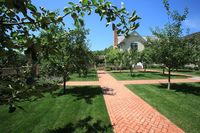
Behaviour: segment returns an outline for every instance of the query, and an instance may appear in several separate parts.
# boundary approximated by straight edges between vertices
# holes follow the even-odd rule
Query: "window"
[[[138,44],[136,43],[131,43],[130,47],[132,51],[133,50],[136,50],[137,52],[138,48]]]

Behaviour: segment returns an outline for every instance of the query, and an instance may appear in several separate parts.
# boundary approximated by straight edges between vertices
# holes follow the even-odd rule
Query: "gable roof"
[[[118,36],[118,44],[122,42],[125,38],[124,36]]]
[[[140,37],[141,40],[145,42],[147,41],[138,33],[139,32],[134,31],[132,32],[131,32],[127,38],[126,38],[123,36],[118,36],[118,44],[120,44],[124,42],[126,40],[124,39],[130,38],[132,36],[136,36]]]

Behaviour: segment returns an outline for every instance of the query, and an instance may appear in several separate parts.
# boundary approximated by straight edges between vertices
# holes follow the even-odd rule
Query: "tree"
[[[76,71],[81,75],[82,72],[85,76],[87,73],[88,67],[90,66],[91,56],[91,55],[87,46],[86,37],[88,33],[88,31],[83,28],[78,28],[74,30],[65,31],[62,27],[56,30],[57,32],[50,37],[49,33],[47,31],[46,35],[48,35],[47,38],[52,38],[54,41],[53,50],[48,47],[48,51],[43,54],[48,54],[48,58],[44,60],[47,61],[47,65],[48,67],[52,67],[54,72],[63,76],[63,84],[64,94],[66,91],[66,85],[67,77],[68,79],[70,73],[72,73]],[[48,43],[51,43],[47,46],[52,46],[52,41]],[[42,36],[46,36],[44,32]],[[55,30],[56,26],[52,28]]]
[[[168,89],[170,89],[171,71],[173,68],[177,68],[178,66],[182,66],[187,63],[187,58],[185,58],[185,55],[187,55],[188,51],[186,43],[183,40],[181,35],[182,31],[182,22],[185,20],[188,13],[188,9],[186,8],[183,15],[181,15],[176,11],[170,11],[170,7],[168,1],[169,0],[163,0],[163,3],[167,12],[169,22],[165,25],[163,29],[159,29],[159,28],[153,31],[153,33],[158,39],[157,41],[156,39],[157,51],[158,54],[157,54],[161,64],[164,64],[168,69]]]
[[[57,26],[64,25],[63,20],[66,16],[70,16],[74,21],[74,25],[78,27],[84,25],[83,17],[86,15],[91,15],[91,13],[95,13],[99,15],[101,20],[106,19],[106,26],[112,25],[113,30],[118,27],[118,34],[123,34],[127,35],[131,30],[135,30],[139,25],[136,21],[140,19],[137,15],[135,11],[133,13],[129,14],[124,7],[120,8],[113,6],[111,2],[104,0],[82,0],[78,3],[69,2],[67,7],[63,9],[63,16],[60,16],[58,12],[54,11],[50,11],[42,7],[37,8],[31,1],[27,0],[4,0],[0,2],[0,37],[0,60],[7,59],[10,51],[20,51],[24,52],[30,59],[32,63],[31,80],[34,80],[36,67],[37,63],[41,60],[39,56],[41,52],[47,52],[47,55],[43,55],[48,57],[48,54],[55,53],[59,53],[59,50],[56,48],[61,48],[61,53],[65,44],[57,42],[55,46],[50,43],[43,44],[43,42],[37,39],[37,38],[34,34],[37,32],[41,32],[41,30],[48,30],[52,24]],[[70,55],[66,58],[70,57],[69,62],[74,60]],[[56,34],[56,32],[52,32],[51,34]],[[56,56],[61,56],[54,54],[56,60]],[[21,81],[25,80],[22,77]],[[68,46],[69,50],[72,48]],[[83,50],[83,47],[79,48]],[[72,50],[75,50],[74,47]],[[78,47],[76,50],[79,50]],[[16,77],[12,77],[13,79]],[[16,88],[10,87],[14,89]],[[71,68],[70,66],[67,67]]]
[[[128,68],[129,68],[131,76],[133,75],[133,68],[139,60],[138,51],[134,49],[130,49],[129,51],[124,51],[123,58],[123,64]]]
[[[127,35],[129,31],[134,30],[139,26],[139,23],[136,23],[136,20],[141,19],[137,16],[135,11],[130,15],[124,7],[120,9],[115,6],[110,2],[103,0],[82,0],[78,3],[69,2],[69,7],[64,8],[63,13],[65,14],[62,16],[58,16],[56,12],[54,12],[47,10],[43,7],[38,8],[31,3],[31,1],[25,0],[4,0],[0,2],[1,5],[0,10],[1,10],[0,15],[0,34],[1,38],[0,43],[1,49],[6,48],[12,48],[15,46],[12,41],[10,41],[11,37],[18,37],[19,35],[25,37],[29,37],[32,33],[29,31],[37,31],[41,29],[48,29],[49,25],[53,23],[56,24],[63,23],[63,18],[69,15],[74,19],[74,25],[84,25],[83,17],[85,14],[90,15],[93,11],[101,17],[101,19],[105,18],[107,23],[106,26],[108,26],[111,22],[113,30],[117,27],[119,29],[118,32]],[[12,43],[13,45],[7,45]]]
[[[38,8],[29,1],[27,0],[8,0],[0,2],[1,5],[0,10],[1,10],[0,15],[0,51],[5,54],[0,54],[1,58],[2,57],[7,55],[8,50],[12,49],[18,49],[16,50],[22,49],[22,52],[24,52],[31,58],[32,66],[31,76],[30,79],[34,80],[38,60],[39,60],[37,56],[39,52],[37,45],[43,45],[42,42],[38,42],[34,34],[35,31],[40,31],[41,29],[48,30],[51,24],[60,25],[61,22],[64,26],[63,18],[67,16],[71,16],[74,21],[74,26],[83,26],[84,24],[83,17],[86,15],[90,15],[93,11],[100,16],[100,20],[106,19],[106,26],[112,25],[113,30],[118,27],[118,34],[123,34],[128,35],[129,31],[134,30],[140,25],[136,21],[140,19],[137,15],[135,11],[131,14],[126,11],[125,7],[119,8],[115,6],[110,2],[103,0],[82,0],[78,3],[69,2],[69,7],[64,8],[63,11],[64,15],[59,17],[59,12],[54,11],[54,12],[48,10],[43,7]],[[40,51],[42,49],[39,47]]]
[[[139,61],[143,63],[144,71],[146,71],[147,67],[148,69],[149,64],[153,63],[155,60],[155,54],[156,52],[154,48],[153,44],[151,44],[151,42],[148,38],[147,42],[149,43],[146,43],[145,48],[140,54],[139,52]]]
[[[184,40],[188,45],[189,52],[188,53],[188,60],[190,60],[192,64],[194,64],[196,67],[197,65],[199,70],[200,68],[200,51],[199,53],[200,49],[200,35],[198,31],[197,33],[193,33],[193,34],[185,36],[184,39]]]
[[[115,70],[116,68],[116,63],[117,57],[118,49],[113,49],[113,47],[112,47],[108,49],[105,54],[107,63],[112,64],[115,66]]]
[[[36,57],[32,59],[32,80],[35,76],[34,72],[37,61],[37,51],[34,44],[33,40],[28,38],[34,38],[34,31],[40,31],[41,29],[48,30],[49,26],[53,24],[59,25],[61,22],[64,26],[63,18],[69,15],[73,18],[75,26],[83,26],[84,24],[83,18],[86,14],[90,15],[93,11],[100,16],[101,20],[105,18],[106,22],[106,26],[109,26],[112,22],[112,26],[113,30],[118,27],[118,34],[123,34],[128,35],[129,31],[134,30],[140,25],[136,21],[141,18],[137,16],[135,10],[131,15],[126,11],[125,7],[119,8],[115,6],[110,2],[103,0],[82,0],[78,3],[69,2],[69,7],[65,7],[63,11],[64,15],[60,17],[58,12],[54,12],[47,10],[43,7],[39,7],[39,9],[30,2],[32,1],[24,0],[9,0],[5,1],[1,1],[0,14],[0,51],[6,53],[8,49],[22,49],[26,50],[26,53],[31,57]],[[1,54],[1,56],[5,56],[7,54]]]

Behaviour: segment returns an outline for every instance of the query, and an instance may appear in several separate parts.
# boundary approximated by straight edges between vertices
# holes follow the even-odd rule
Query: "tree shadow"
[[[68,80],[72,80],[73,82],[74,78],[76,82],[77,78],[81,80],[82,79],[94,79],[98,76],[95,74],[88,74],[87,76],[81,75],[83,76],[79,76],[77,75],[73,77],[74,76],[71,77],[69,76]]]
[[[162,78],[163,79],[168,78],[168,74],[163,74],[159,72],[141,72],[137,73],[132,73],[131,77],[142,78],[146,78],[144,79],[150,78],[154,78],[152,77],[158,78]],[[176,78],[174,77],[179,78],[180,78],[189,77],[187,76],[175,74],[171,74],[171,78]]]
[[[113,71],[110,73],[120,73],[118,74],[123,73],[130,73],[130,71],[120,71],[122,72],[118,71]],[[134,73],[134,72],[133,71],[133,73]]]
[[[181,83],[183,84],[171,84],[171,90],[175,90],[177,92],[181,92],[185,94],[192,94],[198,96],[200,96],[200,87],[192,84]],[[166,89],[167,88],[167,84],[160,84],[159,87],[161,89]],[[194,83],[196,84],[200,84],[200,83]]]
[[[95,120],[95,123],[94,120],[91,116],[89,116],[87,117],[83,119],[82,119],[75,123],[70,123],[66,125],[63,127],[47,131],[50,133],[72,133],[76,131],[77,130],[84,130],[84,132],[89,133],[96,133],[103,132],[101,133],[105,132],[105,133],[109,131],[110,130],[112,130],[112,125],[110,124],[105,125],[103,121],[99,120]]]
[[[177,70],[177,72],[193,72],[193,70],[189,70],[179,69],[181,70]],[[175,70],[175,72],[176,72],[176,71]]]
[[[65,95],[63,92],[53,93],[54,96],[72,95],[73,96],[77,99],[74,100],[82,100],[84,99],[86,103],[91,104],[92,104],[93,99],[97,96],[102,95],[102,92],[100,87],[84,86],[80,86],[82,87],[77,87],[67,88]]]
[[[116,95],[116,92],[114,92],[114,89],[106,87],[102,87],[103,94],[106,95],[114,95],[112,96]]]
[[[60,88],[59,87],[58,85],[50,84],[35,84],[31,86],[30,85],[26,85],[24,86],[19,83],[18,82],[18,81],[15,82],[8,78],[3,79],[2,77],[0,80],[0,82],[3,84],[0,84],[0,105],[9,105],[9,113],[13,113],[17,108],[22,110],[25,111],[27,111],[23,107],[18,105],[19,103],[27,101],[29,102],[33,102],[41,98],[45,97],[44,93],[52,93],[56,90]],[[9,84],[10,86],[14,89],[9,88]]]

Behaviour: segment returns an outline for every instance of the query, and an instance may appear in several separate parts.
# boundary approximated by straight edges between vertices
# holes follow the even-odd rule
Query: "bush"
[[[114,69],[110,66],[109,66],[105,67],[106,72],[107,71],[110,71]]]
[[[62,77],[58,77],[52,76],[50,77],[42,77],[38,78],[37,83],[37,85],[44,86],[49,84],[50,85],[57,85],[58,83],[62,83],[63,82],[63,78]]]

